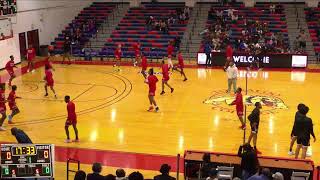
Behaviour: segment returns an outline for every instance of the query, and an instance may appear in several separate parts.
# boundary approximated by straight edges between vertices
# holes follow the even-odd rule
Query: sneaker
[[[309,149],[306,153],[306,157],[311,157],[312,155],[312,153]]]
[[[1,126],[0,129],[0,131],[5,131],[6,129],[5,128]]]
[[[27,73],[31,71],[29,70],[28,68]]]
[[[48,95],[48,93],[47,93],[43,96],[47,97]]]
[[[295,154],[293,151],[289,151],[288,154],[289,155],[291,156]]]
[[[230,93],[230,91],[226,90],[226,93]]]
[[[245,125],[241,125],[240,127],[239,125],[239,129],[245,130],[246,128],[246,126]]]
[[[73,142],[69,139],[67,139],[63,142],[68,143],[70,143]]]
[[[255,150],[256,152],[256,154],[262,154],[262,152],[257,149]]]
[[[74,139],[76,140],[72,140],[72,142],[80,142],[80,140],[78,139]]]
[[[36,71],[34,69],[30,72],[34,73]]]
[[[53,96],[56,98],[54,99],[57,99],[57,95]]]
[[[186,78],[182,81],[187,81],[187,78]]]
[[[175,88],[171,88],[171,93],[173,93],[174,89]]]
[[[153,109],[153,105],[152,107],[151,105],[147,111],[149,112],[153,111],[154,107]]]
[[[166,93],[163,91],[159,94],[162,95]]]
[[[156,107],[155,110],[155,112],[159,112],[159,107]]]
[[[10,121],[8,121],[8,124],[14,124],[14,122]]]

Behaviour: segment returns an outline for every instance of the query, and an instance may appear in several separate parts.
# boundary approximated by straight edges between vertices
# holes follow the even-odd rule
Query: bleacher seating
[[[146,2],[141,4],[141,7],[130,8],[125,16],[121,21],[116,28],[112,33],[110,38],[106,40],[105,47],[101,50],[100,55],[102,57],[112,57],[117,44],[121,43],[123,45],[122,47],[123,57],[128,57],[126,58],[134,57],[134,51],[132,48],[133,44],[139,42],[141,45],[141,50],[147,57],[154,58],[160,58],[167,55],[167,48],[169,41],[174,40],[178,35],[181,39],[186,29],[187,21],[182,22],[173,24],[169,26],[169,30],[168,34],[159,31],[146,29],[146,21],[149,16],[153,16],[157,20],[163,19],[164,20],[168,19],[170,15],[176,13],[176,9],[180,8],[181,9],[185,7],[185,3],[174,2],[154,3],[148,3]]]
[[[320,53],[320,31],[318,32],[320,25],[318,20],[320,17],[320,8],[305,8],[305,13],[307,18],[307,22],[310,36],[312,40],[315,52],[318,56]]]
[[[75,54],[79,54],[81,51],[82,46],[87,42],[88,42],[91,37],[97,33],[96,29],[104,22],[107,16],[111,14],[113,10],[116,6],[116,3],[104,2],[93,2],[90,6],[83,9],[78,15],[58,36],[52,44],[53,46],[54,44],[54,53],[57,54],[62,54],[63,52],[63,48],[65,36],[65,33],[70,32],[71,26],[79,26],[81,23],[86,22],[93,19],[95,20],[96,25],[95,29],[88,29],[88,31],[82,33],[82,36],[80,37],[80,41],[77,45],[75,44],[72,45],[72,53]]]
[[[284,37],[285,43],[289,45],[287,25],[286,24],[286,20],[284,12],[284,7],[282,5],[279,9],[280,13],[271,13],[269,9],[270,5],[269,3],[256,3],[255,7],[245,7],[244,4],[239,2],[240,3],[234,3],[231,5],[226,5],[222,7],[220,3],[211,3],[211,9],[209,12],[215,13],[215,10],[224,11],[222,15],[227,16],[227,9],[234,9],[239,18],[236,23],[232,23],[231,18],[230,20],[229,16],[225,24],[231,28],[232,32],[230,39],[231,42],[235,42],[235,40],[241,38],[241,31],[245,28],[244,21],[244,17],[248,21],[258,21],[262,23],[267,23],[268,28],[270,32],[266,34],[271,37],[271,33],[282,32]],[[208,17],[207,23],[207,27],[213,24],[217,19]],[[203,43],[200,48],[200,52],[203,52]]]

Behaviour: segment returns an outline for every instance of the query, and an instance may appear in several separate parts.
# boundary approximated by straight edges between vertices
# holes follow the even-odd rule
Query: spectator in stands
[[[247,143],[242,146],[241,145],[238,152],[238,156],[241,157],[241,162],[242,176],[242,180],[246,180],[258,172],[259,164],[256,152],[254,150],[250,144]]]
[[[310,136],[312,136],[314,140],[315,143],[316,139],[313,129],[313,124],[312,119],[306,116],[309,111],[309,107],[305,106],[301,108],[303,109],[302,110],[301,114],[303,115],[302,118],[297,119],[296,124],[296,128],[298,129],[297,134],[297,145],[295,155],[296,160],[297,159],[299,155],[301,147],[302,148],[301,159],[305,159],[308,148],[310,145]]]
[[[284,180],[283,174],[279,172],[276,172],[276,173],[272,175],[273,180]]]
[[[227,15],[230,19],[232,17],[235,11],[233,8],[229,8],[228,10],[227,8]]]
[[[217,169],[213,168],[212,168],[209,173],[209,177],[206,178],[206,180],[218,180],[218,176],[217,178],[218,175],[218,173]]]
[[[154,177],[154,180],[174,180],[177,179],[169,175],[169,173],[171,169],[171,167],[167,164],[162,164],[160,170],[161,175],[158,175]]]
[[[200,174],[202,178],[206,178],[209,177],[211,169],[215,168],[213,164],[211,162],[211,157],[210,153],[205,153],[203,156],[202,161],[203,159],[202,168],[200,169],[200,173],[202,174]]]
[[[122,169],[117,169],[116,172],[116,180],[126,180],[128,179],[124,176],[126,176],[126,172]]]
[[[18,143],[28,144],[32,144],[32,141],[31,140],[26,133],[22,130],[15,127],[11,128],[11,133],[14,137],[15,136],[16,139]]]
[[[105,178],[104,176],[100,175],[100,174],[102,170],[102,165],[99,163],[94,163],[92,166],[92,171],[94,172],[87,175],[87,180],[104,180]]]
[[[276,13],[275,12],[276,7],[275,4],[270,4],[270,8],[269,6],[270,10],[270,13],[272,14]]]
[[[1,33],[0,38],[0,40],[3,40],[7,38],[5,36],[4,33]]]
[[[189,20],[190,10],[188,6],[185,6],[184,10],[184,14],[187,20],[188,18]]]
[[[204,46],[204,50],[206,55],[206,67],[210,66],[208,65],[212,66],[212,59],[211,57],[212,47],[209,41],[207,41]]]
[[[86,173],[84,171],[80,170],[78,171],[77,171],[75,175],[74,180],[86,180]]]
[[[144,177],[143,176],[140,172],[136,171],[138,172],[133,172],[128,176],[128,180],[144,180]]]
[[[299,42],[301,51],[305,52],[306,48],[306,40],[307,38],[304,30],[300,30],[299,38]]]
[[[250,177],[248,180],[271,180],[272,178],[271,174],[270,169],[266,168],[263,168],[261,171],[260,175],[255,175]]]

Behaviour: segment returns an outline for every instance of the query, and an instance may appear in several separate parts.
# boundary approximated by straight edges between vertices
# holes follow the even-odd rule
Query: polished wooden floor
[[[156,99],[160,108],[160,112],[156,113],[146,111],[149,106],[147,96],[148,88],[138,68],[130,67],[123,67],[121,72],[115,72],[113,66],[77,65],[55,65],[54,78],[58,99],[54,98],[51,92],[48,98],[43,97],[44,93],[43,82],[44,68],[39,68],[33,73],[28,73],[15,79],[13,83],[18,86],[17,96],[23,96],[18,102],[21,113],[14,117],[15,126],[24,129],[35,143],[52,143],[59,146],[78,147],[84,148],[170,155],[181,153],[186,149],[236,153],[239,146],[243,141],[243,131],[238,129],[239,123],[233,107],[228,105],[233,95],[224,93],[227,85],[226,75],[222,70],[196,69],[185,69],[189,81],[183,82],[179,73],[174,72],[169,82],[175,89],[172,95],[167,88],[166,95],[160,96],[161,83],[157,84],[157,94]],[[320,80],[320,73],[292,72],[261,71],[248,73],[248,96],[254,95],[253,101],[264,99],[263,113],[258,138],[258,146],[265,156],[276,156],[287,157],[290,135],[297,104],[302,102],[310,107],[309,116],[313,118],[315,132],[318,136],[320,117],[319,105]],[[74,100],[78,114],[78,125],[81,143],[65,144],[64,126],[66,111],[66,105],[63,101],[64,95],[70,95]],[[319,141],[312,144],[312,158],[319,166],[320,160]],[[9,131],[0,132],[0,142],[15,142]],[[237,85],[245,89],[246,84],[245,71],[240,71]],[[60,166],[57,174],[65,174],[62,169]],[[252,111],[252,106],[248,106],[247,112]],[[6,128],[13,127],[5,122]],[[63,167],[62,163],[56,164]],[[73,130],[70,134],[73,138]],[[157,73],[160,68],[156,68]],[[161,75],[157,75],[160,80]]]

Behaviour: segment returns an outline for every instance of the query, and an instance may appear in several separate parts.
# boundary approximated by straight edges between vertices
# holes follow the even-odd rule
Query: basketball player
[[[147,63],[147,59],[142,53],[141,67],[141,73],[146,80],[147,76],[147,72],[146,72],[148,64]]]
[[[156,87],[156,83],[158,82],[158,78],[154,75],[154,72],[152,68],[150,68],[148,73],[149,75],[145,81],[149,86],[149,92],[148,97],[150,104],[150,106],[148,110],[149,112],[153,111],[154,108],[155,106],[155,112],[158,112],[159,111],[159,107],[158,107],[154,97],[155,97]],[[154,107],[152,106],[154,105]]]
[[[46,64],[44,66],[46,71],[46,67],[48,67],[48,68],[53,70],[54,71],[56,70],[54,69],[52,64],[50,60],[50,57],[47,57],[45,60],[44,64]]]
[[[138,62],[139,62],[141,57],[141,53],[140,50],[141,46],[139,42],[138,42],[133,45],[133,46],[135,53],[135,61],[133,63],[134,66],[136,66]]]
[[[27,72],[34,72],[34,63],[33,61],[36,55],[35,49],[31,46],[33,45],[29,45],[29,48],[27,50],[27,56],[28,64],[28,68]]]
[[[118,67],[117,71],[120,71],[120,65],[122,52],[121,49],[122,45],[120,44],[118,44],[117,48],[116,48],[114,53],[116,61],[116,62],[115,66],[119,66]]]
[[[173,88],[168,84],[169,78],[170,80],[169,75],[169,66],[167,63],[166,65],[164,61],[162,61],[162,76],[163,74],[162,83],[162,92],[159,94],[162,95],[165,93],[164,89],[164,85],[168,86],[171,90],[171,93],[173,93],[174,89],[175,88]]]
[[[9,93],[8,100],[8,104],[10,108],[11,112],[12,111],[11,115],[8,115],[8,122],[9,124],[13,124],[12,119],[13,117],[19,113],[20,113],[20,111],[17,106],[16,103],[15,99],[21,99],[21,97],[16,96],[16,93],[17,87],[18,86],[14,85],[13,84],[11,92]]]
[[[174,66],[174,67],[173,69],[181,73],[181,75],[185,76],[184,77],[184,80],[182,81],[187,81],[187,78],[184,72],[184,61],[182,55],[180,51],[178,51],[178,64]]]
[[[239,87],[237,90],[236,95],[236,99],[230,104],[232,105],[236,105],[236,109],[238,117],[242,125],[238,128],[240,128],[244,130],[246,129],[246,126],[244,122],[243,116],[244,114],[243,97],[241,91],[242,93],[242,89]]]
[[[6,104],[5,93],[5,83],[1,83],[0,86],[0,112],[1,116],[0,123],[0,131],[5,131],[5,127],[4,129],[3,124],[7,116],[6,115],[6,107],[5,102]]]
[[[5,68],[10,76],[9,82],[9,86],[11,86],[12,81],[16,76],[14,72],[14,68],[13,70],[14,67],[17,68],[15,65],[14,60],[14,56],[12,55],[11,54],[10,59],[6,64]]]
[[[172,68],[173,68],[172,58],[174,49],[174,46],[173,46],[171,41],[169,41],[167,51],[168,56],[166,57],[168,57],[168,61],[169,69]]]
[[[45,78],[44,76],[45,84],[45,97],[49,96],[48,95],[48,85],[54,94],[55,98],[57,98],[56,93],[53,87],[54,87],[54,83],[52,71],[50,67],[49,66],[45,66]]]
[[[309,110],[309,107],[306,106],[302,108],[302,115],[305,115],[299,121],[299,118],[296,125],[298,129],[297,136],[297,145],[295,154],[295,158],[297,159],[299,155],[300,150],[302,147],[302,150],[301,159],[305,159],[308,148],[310,145],[310,135],[313,137],[314,141],[315,142],[316,142],[316,138],[314,134],[313,128],[313,124],[312,119],[306,116]]]
[[[257,141],[257,137],[259,125],[260,119],[260,110],[262,107],[260,102],[256,102],[255,104],[255,108],[248,117],[249,121],[250,121],[251,131],[248,141],[248,144],[252,143],[251,142],[252,139],[253,141],[254,148],[257,154],[261,154],[261,153],[256,147]]]
[[[302,118],[303,118],[302,111],[303,113],[303,108],[305,108],[305,105],[300,103],[297,107],[297,111],[298,110],[295,115],[294,125],[293,126],[291,134],[291,140],[288,154],[290,155],[294,155],[294,152],[292,150],[293,146],[297,139],[297,131],[298,133],[299,129],[297,129],[297,121]]]
[[[70,125],[72,125],[75,133],[76,139],[72,141],[74,142],[79,142],[78,131],[76,124],[77,126],[77,116],[75,110],[75,104],[70,100],[70,96],[66,95],[68,96],[65,96],[65,101],[67,104],[67,110],[68,114],[67,119],[65,125],[65,130],[67,138],[65,141],[67,143],[73,142],[70,140],[69,132],[69,129],[68,129]]]

